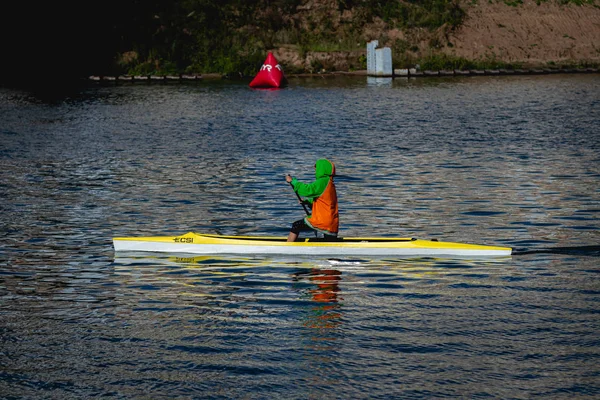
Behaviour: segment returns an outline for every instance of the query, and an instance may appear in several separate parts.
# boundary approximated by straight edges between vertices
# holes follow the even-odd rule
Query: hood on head
[[[329,176],[334,176],[335,174],[335,165],[330,161],[326,159],[320,159],[316,161],[315,166],[315,177],[318,179],[322,177]]]

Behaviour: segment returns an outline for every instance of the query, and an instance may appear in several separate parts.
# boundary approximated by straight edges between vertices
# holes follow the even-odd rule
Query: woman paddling
[[[303,219],[293,222],[287,241],[292,242],[296,240],[301,231],[315,231],[324,234],[325,239],[334,239],[338,235],[339,221],[337,195],[333,178],[335,174],[335,165],[330,161],[326,159],[319,159],[315,164],[315,181],[309,184],[300,182],[295,178],[292,178],[289,174],[285,176],[286,182],[290,183],[297,195],[305,200],[312,205],[312,215],[308,215]]]

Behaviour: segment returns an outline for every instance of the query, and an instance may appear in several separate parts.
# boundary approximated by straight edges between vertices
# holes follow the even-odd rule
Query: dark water
[[[252,91],[242,82],[91,87],[57,98],[43,98],[0,88],[0,397],[5,398],[396,398],[596,398],[600,396],[600,80],[597,75],[378,81],[359,78],[292,80],[284,91]],[[286,235],[290,223],[304,214],[282,175],[289,172],[307,181],[317,157],[330,157],[336,164],[343,236],[405,236],[512,246],[518,254],[501,260],[403,259],[326,259],[267,257],[135,257],[114,259],[111,241],[113,236],[174,235],[192,230],[210,233]]]

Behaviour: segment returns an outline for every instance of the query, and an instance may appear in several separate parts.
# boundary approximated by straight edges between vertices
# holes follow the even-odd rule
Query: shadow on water
[[[512,253],[513,256],[525,255],[534,254],[555,254],[568,255],[585,256],[589,256],[600,257],[600,246],[596,245],[592,245],[590,246],[581,246],[559,247],[549,248],[531,249],[533,250],[525,249],[515,249]]]

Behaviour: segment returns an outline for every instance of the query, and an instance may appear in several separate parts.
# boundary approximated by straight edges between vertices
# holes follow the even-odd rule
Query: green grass
[[[414,28],[434,31],[442,27],[447,33],[461,25],[466,14],[458,0],[412,0],[392,1],[370,0],[337,0],[338,11],[351,10],[353,17],[337,25],[326,15],[313,14],[305,21],[307,25],[289,23],[299,16],[293,14],[301,0],[224,0],[220,3],[209,0],[172,0],[164,20],[175,21],[170,24],[158,23],[151,2],[145,5],[147,18],[140,18],[138,25],[127,24],[132,42],[123,46],[137,51],[139,57],[134,60],[117,64],[121,71],[137,75],[192,73],[242,73],[249,76],[254,75],[264,60],[267,51],[282,46],[289,46],[298,50],[300,57],[305,57],[310,52],[357,52],[365,49],[364,29],[366,24],[378,19],[384,20],[390,28],[399,28],[405,32]],[[384,34],[377,39],[383,44],[392,47],[394,67],[405,68],[419,63],[424,70],[512,68],[515,64],[500,62],[492,55],[480,60],[467,60],[463,58],[431,54],[421,58],[419,44],[408,40],[398,40],[392,43]],[[454,46],[436,34],[427,44],[431,52]],[[543,1],[556,1],[561,4],[595,5],[599,0],[535,0],[539,5]],[[332,66],[323,61],[314,61],[309,70],[331,70]],[[487,0],[518,7],[524,0]],[[356,62],[349,69],[366,69],[365,61],[357,56]],[[301,72],[297,67],[283,65],[288,71]],[[146,32],[155,32],[150,38]]]

